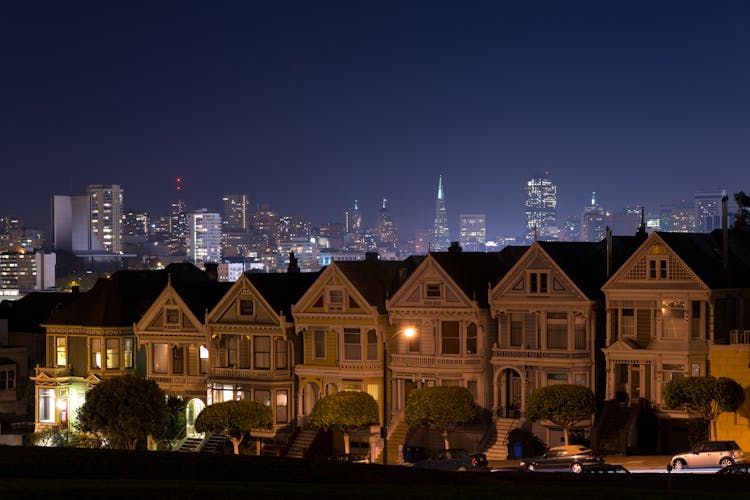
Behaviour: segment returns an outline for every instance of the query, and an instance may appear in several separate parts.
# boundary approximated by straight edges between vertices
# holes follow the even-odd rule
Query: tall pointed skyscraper
[[[434,226],[434,239],[430,249],[433,251],[444,251],[448,249],[450,245],[450,241],[447,212],[441,174],[439,178],[438,192],[436,202],[436,208]]]

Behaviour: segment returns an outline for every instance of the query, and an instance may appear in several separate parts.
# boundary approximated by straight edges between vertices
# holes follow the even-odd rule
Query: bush
[[[546,449],[544,442],[539,439],[534,433],[527,429],[523,428],[517,428],[510,431],[508,435],[508,444],[512,447],[514,444],[519,443],[523,446],[524,455],[528,457],[542,454]]]

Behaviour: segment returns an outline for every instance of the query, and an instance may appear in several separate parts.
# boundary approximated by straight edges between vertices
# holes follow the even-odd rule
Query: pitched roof
[[[449,274],[451,278],[471,300],[476,300],[481,307],[488,307],[488,293],[527,250],[527,246],[507,246],[499,252],[465,252],[461,251],[431,252],[430,256]]]
[[[750,286],[750,232],[735,230],[727,230],[728,242],[728,267],[725,271],[723,264],[723,231],[719,229],[709,233],[680,233],[658,232],[659,237],[665,242],[706,285],[713,289],[744,287]]]
[[[160,270],[127,270],[115,272],[111,277],[98,280],[92,289],[79,300],[71,304],[52,316],[45,324],[50,325],[71,325],[109,327],[127,327],[138,321],[165,287],[169,278],[175,284],[190,282],[208,282],[209,278],[205,273],[192,264],[170,264],[167,268]]]
[[[0,318],[8,319],[8,329],[12,332],[19,332],[40,333],[44,331],[41,325],[59,310],[83,297],[84,293],[56,292],[34,292],[14,301],[7,300],[0,302]]]
[[[273,309],[276,313],[283,313],[286,318],[291,318],[291,306],[298,301],[320,275],[320,271],[316,272],[296,273],[246,273],[246,275],[253,285]]]
[[[193,314],[200,321],[204,323],[206,312],[214,308],[231,287],[234,284],[230,282],[225,282],[207,281],[209,282],[187,283],[172,284],[174,289]]]
[[[371,305],[376,307],[380,313],[386,313],[385,300],[393,295],[424,258],[423,256],[411,256],[401,261],[383,261],[370,258],[363,261],[351,261],[333,262],[335,266],[341,270],[367,301]]]

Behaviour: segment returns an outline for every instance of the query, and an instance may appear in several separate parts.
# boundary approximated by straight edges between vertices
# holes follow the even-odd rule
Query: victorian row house
[[[495,439],[476,439],[475,447],[493,446],[504,455],[506,433],[513,427],[527,425],[551,446],[560,443],[560,430],[523,421],[529,396],[536,388],[565,383],[591,387],[602,410],[586,424],[594,447],[624,451],[654,441],[662,451],[683,445],[688,414],[665,408],[660,395],[665,382],[676,377],[707,374],[731,376],[746,386],[750,383],[748,335],[744,329],[744,312],[750,287],[750,243],[747,234],[728,230],[708,234],[640,233],[629,237],[609,236],[599,243],[536,242],[491,253],[462,252],[458,246],[399,261],[381,261],[372,253],[362,262],[333,262],[318,273],[246,274],[234,283],[217,283],[212,273],[177,266],[161,271],[123,271],[98,284],[81,299],[60,311],[47,323],[47,364],[36,369],[37,426],[68,424],[87,389],[104,377],[135,372],[156,380],[165,391],[188,401],[187,434],[204,405],[235,399],[251,399],[271,406],[274,417],[274,429],[256,436],[286,440],[305,425],[316,400],[339,391],[356,390],[370,393],[380,406],[382,421],[388,431],[388,452],[420,436],[407,434],[401,422],[408,394],[416,388],[453,384],[467,388],[492,422]],[[720,434],[749,448],[747,412],[742,409],[719,426]],[[374,433],[366,437],[376,457],[384,442]]]

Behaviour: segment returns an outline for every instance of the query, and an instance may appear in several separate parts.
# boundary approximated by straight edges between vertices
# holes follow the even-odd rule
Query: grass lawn
[[[105,498],[136,500],[155,498],[163,499],[252,498],[284,499],[311,498],[344,499],[390,498],[399,499],[520,499],[543,498],[560,499],[605,498],[609,500],[673,498],[682,500],[735,497],[750,488],[750,479],[704,475],[631,474],[627,476],[595,477],[569,474],[512,472],[504,473],[463,473],[410,469],[402,466],[385,467],[378,465],[333,463],[277,458],[190,453],[140,452],[54,448],[24,448],[0,447],[0,499],[34,498],[83,500]]]

